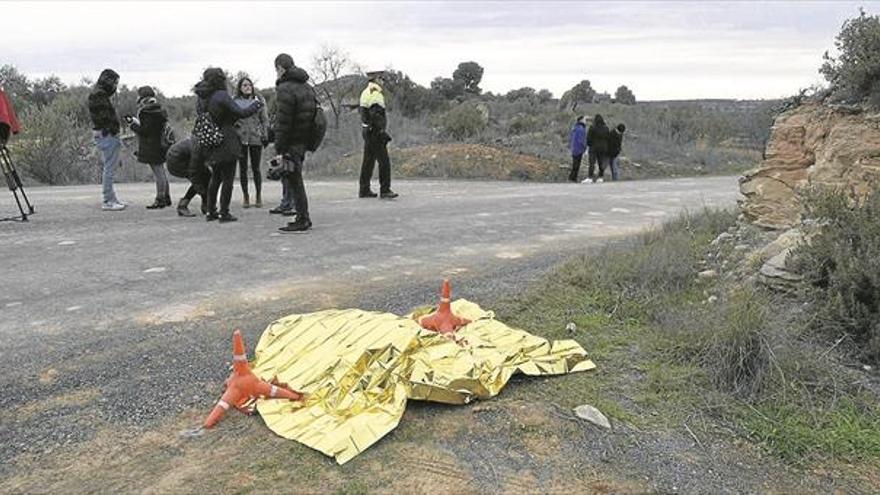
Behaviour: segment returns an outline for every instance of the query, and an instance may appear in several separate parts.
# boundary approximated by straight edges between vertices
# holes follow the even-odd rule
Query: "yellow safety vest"
[[[369,82],[366,88],[362,92],[360,96],[360,107],[369,108],[376,104],[380,105],[383,108],[385,108],[385,102],[382,87],[373,82]]]

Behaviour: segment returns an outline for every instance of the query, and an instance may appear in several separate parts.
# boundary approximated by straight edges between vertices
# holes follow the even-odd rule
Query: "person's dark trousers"
[[[232,193],[236,163],[234,160],[227,162],[223,162],[213,163],[211,167],[212,173],[211,180],[208,189],[208,212],[217,212],[217,208],[218,190],[220,194],[220,205],[219,214],[224,215],[229,213],[229,209]]]
[[[578,176],[580,167],[582,162],[583,154],[577,155],[572,155],[572,169],[569,178],[570,181],[574,182],[578,182]]]
[[[387,150],[387,142],[382,134],[371,132],[365,129],[363,132],[364,144],[364,150],[362,166],[360,178],[360,192],[368,192],[370,189],[370,182],[372,177],[375,164],[378,160],[380,192],[391,192],[391,168],[390,159]]]
[[[606,155],[601,155],[597,157],[598,171],[598,178],[603,178],[605,169],[611,167],[611,158]]]
[[[250,159],[250,167],[253,173],[254,183],[257,197],[261,197],[261,185],[262,177],[260,171],[262,147],[259,145],[242,145],[239,161],[239,175],[242,192],[244,198],[249,198],[248,183],[248,159]]]
[[[304,153],[298,152],[285,153],[285,158],[290,160],[294,163],[291,171],[283,176],[282,180],[286,187],[292,197],[298,220],[310,220],[308,206],[308,200],[304,186],[302,173],[303,167]]]
[[[598,158],[596,154],[591,150],[588,153],[588,178],[595,181],[595,171],[596,165]]]

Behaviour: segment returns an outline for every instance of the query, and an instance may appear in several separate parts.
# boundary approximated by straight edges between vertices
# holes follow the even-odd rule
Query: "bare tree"
[[[340,116],[343,106],[343,100],[351,88],[340,80],[345,75],[357,72],[358,68],[351,60],[346,52],[334,45],[322,45],[318,53],[313,56],[312,61],[313,78],[316,90],[328,103],[334,116],[334,127],[338,129]]]

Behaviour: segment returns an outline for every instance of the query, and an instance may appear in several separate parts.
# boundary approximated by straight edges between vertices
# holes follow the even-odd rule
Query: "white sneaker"
[[[115,203],[106,203],[102,205],[102,210],[105,211],[120,211],[125,209],[126,205],[122,204],[118,202],[113,202]]]
[[[603,178],[598,178],[596,181],[596,183],[602,183],[604,182]]]
[[[588,178],[587,178],[580,182],[583,184],[591,184],[593,183],[592,179]]]

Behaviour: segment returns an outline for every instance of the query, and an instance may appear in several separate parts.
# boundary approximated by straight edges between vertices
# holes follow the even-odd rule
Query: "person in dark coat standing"
[[[146,206],[147,209],[159,209],[172,205],[169,182],[164,163],[167,151],[163,146],[162,139],[168,119],[166,112],[157,101],[155,90],[148,86],[143,86],[137,90],[138,97],[137,101],[138,113],[136,119],[127,115],[126,120],[132,130],[138,137],[138,145],[137,158],[139,162],[149,165],[154,175],[156,186],[156,194],[155,201],[150,205]]]
[[[241,142],[234,125],[237,120],[251,116],[263,108],[263,103],[256,99],[249,107],[242,108],[233,101],[226,88],[227,81],[224,71],[219,68],[207,68],[203,74],[203,78],[195,87],[195,92],[199,98],[196,109],[199,114],[207,112],[223,134],[223,142],[218,146],[206,150],[198,148],[194,154],[198,156],[192,161],[197,164],[203,159],[213,171],[208,189],[208,212],[206,219],[210,221],[219,219],[221,223],[232,222],[238,220],[229,211],[234,181],[235,168],[241,149]],[[220,191],[220,209],[217,213],[217,197]],[[199,167],[191,165],[190,174]]]
[[[177,206],[178,215],[184,217],[192,217],[197,216],[189,211],[188,206],[192,199],[198,194],[201,199],[201,209],[203,214],[208,213],[206,194],[211,177],[211,171],[203,166],[191,175],[189,169],[194,145],[191,137],[177,142],[170,147],[167,153],[167,167],[170,174],[176,177],[189,179],[191,184]]]
[[[364,152],[359,184],[360,188],[359,193],[359,198],[373,198],[378,195],[371,190],[370,183],[375,165],[378,160],[380,190],[379,199],[393,199],[399,195],[392,191],[390,186],[391,182],[390,159],[387,150],[387,145],[392,139],[386,131],[387,122],[384,91],[381,85],[381,72],[370,72],[367,86],[360,95],[359,110],[362,122],[362,136],[364,140]]]
[[[613,181],[619,180],[619,156],[622,151],[623,134],[625,133],[626,129],[625,125],[621,123],[611,130],[609,141],[609,151],[611,172]]]
[[[587,134],[587,145],[589,148],[588,160],[589,158],[588,177],[584,182],[591,181],[594,183],[602,183],[605,168],[610,166],[609,144],[610,136],[610,131],[601,115],[597,114],[594,119],[593,123],[589,128]],[[595,165],[598,165],[598,176],[594,175],[595,169]]]
[[[251,206],[248,188],[248,161],[250,160],[256,196],[254,206],[258,208],[262,207],[261,185],[262,181],[261,168],[262,149],[268,145],[268,116],[265,106],[257,113],[247,118],[238,120],[236,126],[241,143],[241,151],[239,161],[239,175],[243,198],[242,206],[247,209]],[[238,82],[234,101],[242,108],[248,107],[256,99],[266,103],[256,90],[250,78],[243,77]]]
[[[94,139],[101,156],[103,168],[102,175],[102,209],[106,211],[116,211],[123,210],[126,205],[117,199],[114,188],[114,175],[121,162],[120,152],[122,143],[119,138],[120,122],[111,98],[116,92],[120,75],[111,69],[105,69],[101,73],[93,90],[88,97],[88,108],[92,122]]]
[[[276,117],[274,130],[276,158],[283,164],[281,179],[285,190],[291,197],[283,199],[294,204],[296,212],[296,219],[278,230],[284,232],[300,232],[308,230],[312,225],[309,214],[308,201],[302,177],[303,164],[317,109],[317,99],[314,89],[307,84],[309,77],[306,71],[296,66],[290,54],[282,53],[277,56],[274,63],[278,78],[276,82]]]
[[[582,161],[583,156],[587,149],[586,138],[586,125],[584,121],[584,116],[578,116],[570,134],[570,148],[572,156],[572,169],[568,179],[572,182],[577,182],[579,171]]]

